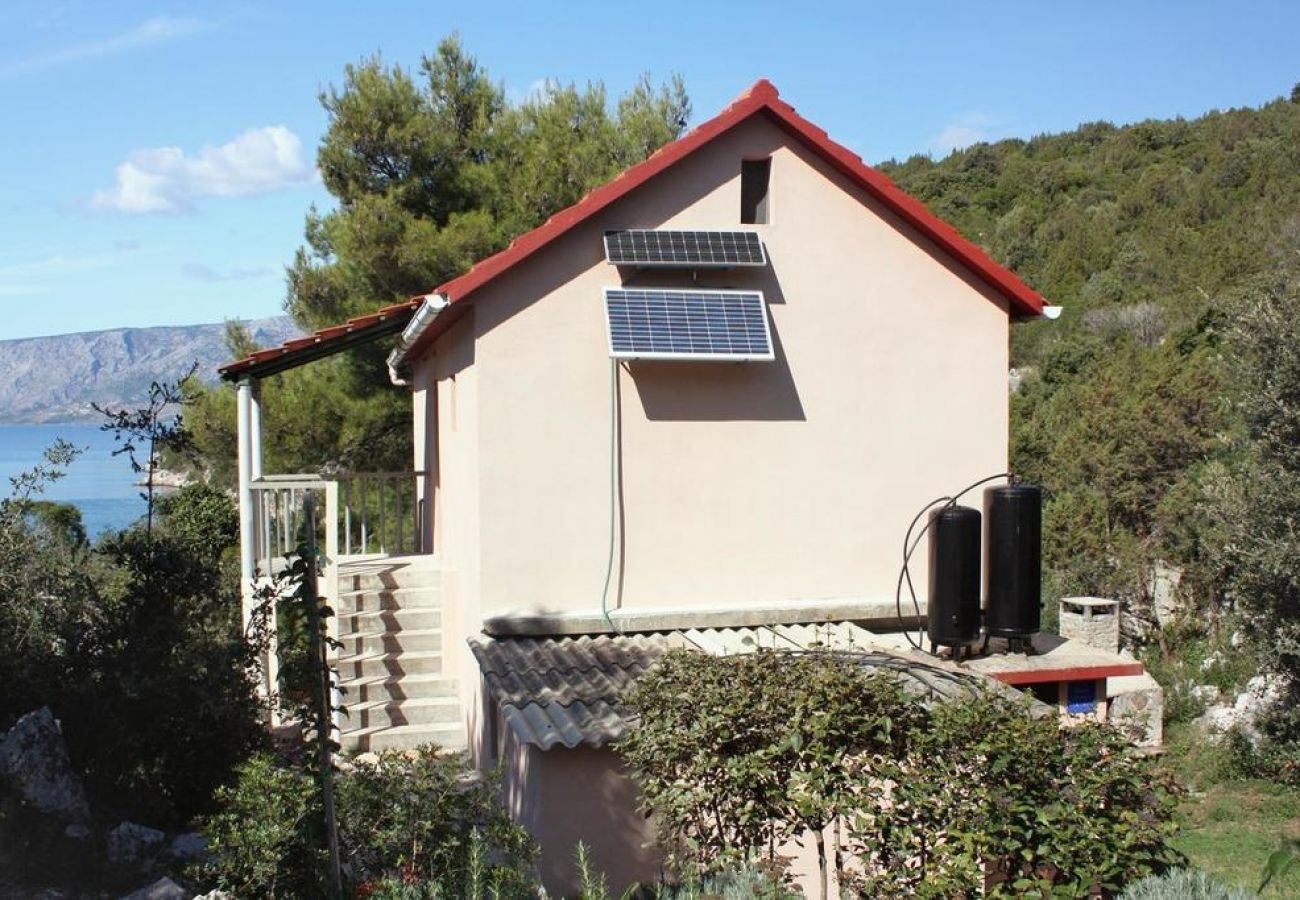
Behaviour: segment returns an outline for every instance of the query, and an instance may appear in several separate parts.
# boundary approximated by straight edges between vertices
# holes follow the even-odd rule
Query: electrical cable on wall
[[[615,358],[611,363],[610,463],[609,542],[607,565],[601,596],[600,606],[602,615],[611,632],[615,632],[619,630],[613,621],[608,608],[608,596],[613,574],[616,546],[619,468],[618,463],[619,427],[620,420],[619,407],[619,361]]]
[[[903,543],[903,560],[896,588],[896,614],[900,624],[904,621],[901,610],[901,595],[905,584],[912,602],[916,619],[922,620],[921,629],[918,633],[918,638],[914,639],[909,629],[904,629],[904,634],[912,648],[925,653],[922,643],[918,641],[923,634],[925,627],[918,600],[910,573],[910,559],[935,520],[932,516],[912,541],[912,533],[920,519],[936,507],[943,509],[955,506],[963,496],[981,485],[1003,478],[1014,481],[1016,476],[1010,472],[1003,472],[985,477],[971,484],[955,494],[942,496],[924,505],[911,522],[906,532]]]

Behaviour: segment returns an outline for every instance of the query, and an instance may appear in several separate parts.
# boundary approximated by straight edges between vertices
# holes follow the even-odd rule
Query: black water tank
[[[932,645],[957,647],[971,643],[979,637],[980,621],[981,553],[981,515],[979,511],[966,506],[947,506],[932,513],[929,522],[929,589],[927,611],[927,634]]]
[[[1041,541],[1042,495],[1039,487],[1030,483],[987,488],[984,494],[985,523],[987,530],[985,543],[987,588],[986,628],[989,635],[1014,639],[1028,638],[1040,630],[1041,596]]]

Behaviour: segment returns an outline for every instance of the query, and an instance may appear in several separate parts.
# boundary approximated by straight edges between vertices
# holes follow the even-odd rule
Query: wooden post
[[[308,491],[304,499],[304,517],[306,521],[307,568],[303,583],[303,598],[305,602],[313,665],[317,669],[314,687],[319,775],[321,783],[323,807],[330,862],[330,872],[334,896],[342,898],[341,864],[333,785],[332,742],[333,715],[331,708],[333,685],[327,655],[326,642],[322,633],[321,608],[318,595],[318,548],[316,542],[315,497]]]

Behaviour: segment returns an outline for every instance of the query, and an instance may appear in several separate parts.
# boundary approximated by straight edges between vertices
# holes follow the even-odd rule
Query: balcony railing
[[[329,477],[315,474],[268,475],[251,482],[254,567],[265,575],[274,572],[285,557],[304,541],[306,523],[302,515],[302,501],[308,492],[318,493],[318,506],[324,513],[318,518],[316,539],[329,563],[352,557],[414,554],[424,551],[424,502],[421,489],[424,471],[367,473],[343,473]]]

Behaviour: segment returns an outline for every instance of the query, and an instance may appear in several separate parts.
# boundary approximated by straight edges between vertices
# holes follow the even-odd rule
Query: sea
[[[48,485],[41,497],[46,499],[74,504],[81,512],[83,524],[92,540],[108,531],[125,529],[145,515],[146,507],[139,488],[133,483],[138,479],[125,455],[113,456],[115,445],[113,434],[101,431],[97,425],[77,424],[43,424],[39,425],[0,425],[0,497],[11,496],[11,479],[41,463],[43,452],[58,439],[65,440],[84,450],[67,469],[64,477]]]

